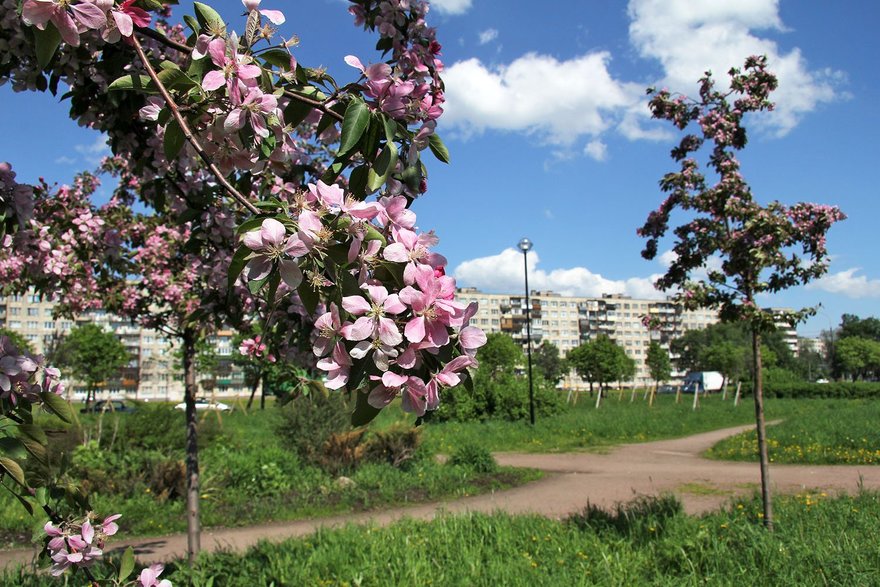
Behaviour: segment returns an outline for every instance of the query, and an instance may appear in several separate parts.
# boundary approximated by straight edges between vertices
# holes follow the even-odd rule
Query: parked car
[[[228,411],[232,410],[232,407],[221,402],[211,401],[206,398],[196,398],[195,407],[197,411],[207,410],[220,411]],[[185,402],[182,402],[174,406],[177,410],[185,410],[186,406]]]
[[[673,394],[677,392],[677,386],[668,384],[664,384],[659,386],[657,392],[659,394]]]
[[[129,413],[135,411],[135,407],[126,403],[121,400],[99,400],[86,405],[79,411],[82,413],[103,413],[107,412],[122,413]]]

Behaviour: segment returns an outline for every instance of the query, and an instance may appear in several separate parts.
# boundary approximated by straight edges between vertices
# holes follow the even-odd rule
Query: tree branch
[[[150,63],[140,43],[133,34],[130,39],[150,78],[156,85],[169,107],[174,118],[180,127],[182,132],[226,192],[255,216],[261,212],[231,184],[213,162],[193,133],[167,89],[158,77],[154,69]]]
[[[291,90],[284,90],[283,95],[291,99],[311,106],[330,116],[340,122],[345,118],[343,116],[327,107],[323,101],[311,98],[295,92]],[[145,36],[157,41],[169,47],[184,53],[191,53],[193,49],[186,44],[178,42],[155,30],[147,27],[141,28],[139,26],[136,30]]]

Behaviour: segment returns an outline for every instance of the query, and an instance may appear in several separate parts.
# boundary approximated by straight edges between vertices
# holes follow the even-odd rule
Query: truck
[[[724,377],[720,372],[714,371],[693,371],[687,373],[682,386],[682,391],[686,393],[692,393],[698,390],[700,393],[717,392],[722,390],[724,383]]]

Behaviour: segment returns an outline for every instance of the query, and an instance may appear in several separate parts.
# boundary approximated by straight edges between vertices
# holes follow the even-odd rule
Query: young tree
[[[632,377],[635,372],[635,365],[622,348],[616,344],[606,335],[599,335],[596,339],[582,344],[568,352],[567,358],[569,363],[583,380],[589,382],[591,390],[594,383],[599,384],[599,395],[596,402],[598,407],[603,392],[611,382],[625,380]]]
[[[444,102],[438,42],[425,21],[426,3],[354,0],[350,9],[357,25],[379,33],[384,62],[365,66],[355,55],[344,58],[357,80],[341,86],[323,70],[300,66],[286,41],[272,45],[273,26],[284,21],[280,11],[259,9],[259,0],[246,0],[244,34],[239,38],[213,8],[199,2],[184,20],[191,32],[168,24],[166,9],[158,3],[144,3],[153,13],[128,3],[51,3],[27,0],[18,16],[15,2],[2,3],[3,39],[12,57],[0,63],[0,78],[18,89],[56,90],[60,82],[68,86],[72,117],[107,134],[120,169],[121,188],[108,214],[139,198],[158,216],[113,222],[59,205],[58,216],[86,238],[69,240],[59,259],[31,263],[33,281],[61,291],[71,312],[88,307],[76,294],[98,290],[103,265],[120,257],[143,268],[142,279],[115,289],[107,296],[127,313],[182,340],[187,410],[188,514],[191,558],[198,549],[198,469],[195,448],[195,348],[211,328],[253,315],[266,339],[281,344],[286,358],[305,355],[327,376],[327,387],[356,392],[355,424],[367,423],[397,396],[405,410],[421,416],[438,406],[442,390],[461,382],[485,336],[467,322],[477,309],[454,301],[455,281],[444,274],[445,258],[429,250],[438,242],[434,233],[418,233],[409,204],[428,188],[421,153],[427,149],[445,163],[449,154],[434,130]],[[31,255],[47,236],[20,225],[8,251]],[[129,227],[126,235],[107,235],[106,226]],[[130,254],[118,255],[121,239]],[[124,196],[133,181],[135,196]]]
[[[718,90],[710,72],[701,79],[698,101],[664,91],[649,90],[653,117],[671,122],[681,131],[696,122],[699,132],[685,136],[671,154],[681,169],[665,176],[659,183],[668,196],[657,210],[651,213],[638,234],[648,239],[642,255],[650,260],[657,255],[659,242],[669,229],[671,215],[677,208],[690,215],[690,220],[675,228],[674,260],[657,284],[661,289],[680,288],[680,298],[689,306],[717,307],[722,321],[743,321],[748,325],[751,335],[755,403],[765,524],[771,530],[773,525],[763,401],[763,386],[760,349],[764,334],[773,330],[776,317],[756,305],[756,295],[777,292],[809,281],[827,272],[826,234],[831,225],[845,217],[837,207],[802,203],[789,207],[775,201],[765,206],[757,203],[742,175],[736,155],[748,142],[743,121],[745,114],[773,109],[768,95],[777,87],[776,77],[768,70],[766,57],[748,57],[743,69],[730,69],[730,89]],[[718,177],[712,186],[695,156],[706,142],[712,144],[706,167]],[[721,258],[720,269],[708,269],[706,279],[692,280],[696,271],[705,269],[712,258]],[[815,311],[808,308],[783,317],[789,323],[796,323]]]
[[[837,344],[835,350],[835,363],[839,368],[842,374],[849,376],[854,381],[876,374],[880,371],[880,342],[870,339],[854,336],[841,339]]]
[[[560,354],[559,348],[551,342],[545,340],[541,344],[535,351],[534,356],[536,368],[547,381],[557,385],[563,377],[565,372],[564,362]]]
[[[668,380],[671,375],[672,367],[668,351],[664,348],[656,341],[651,341],[648,348],[646,358],[646,364],[649,370],[651,377],[655,382],[655,384],[649,398],[649,405],[653,405],[654,398],[658,387],[661,382]]]
[[[121,370],[131,359],[130,354],[116,335],[94,323],[85,323],[74,327],[61,341],[55,351],[55,362],[61,366],[76,379],[86,385],[86,404],[96,399],[96,390],[102,383],[119,376]]]

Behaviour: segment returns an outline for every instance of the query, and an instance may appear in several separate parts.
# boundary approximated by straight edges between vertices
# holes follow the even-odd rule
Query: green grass
[[[291,520],[384,508],[429,501],[443,501],[508,488],[540,478],[541,473],[534,470],[503,468],[493,471],[478,471],[472,467],[438,463],[430,451],[420,449],[414,459],[401,468],[382,463],[365,463],[345,474],[352,483],[339,482],[336,476],[301,461],[274,431],[280,417],[274,408],[261,412],[201,415],[203,431],[210,434],[211,441],[200,450],[201,488],[201,523],[204,528],[252,525],[263,522]],[[128,483],[124,490],[111,492],[102,477],[97,477],[90,492],[91,505],[98,514],[121,513],[120,533],[126,537],[159,535],[186,531],[185,505],[182,497],[165,499],[144,482]],[[39,511],[33,519],[6,491],[0,494],[0,545],[10,547],[26,545],[46,521]],[[141,450],[114,456],[120,468],[109,467],[109,479],[143,470]],[[170,437],[171,447],[152,454],[151,458],[183,459],[183,422],[180,418],[167,424],[175,433],[180,425],[180,438]],[[113,434],[114,420],[130,418],[129,414],[106,414],[103,421],[103,434]],[[91,461],[108,468],[102,461],[111,456],[105,451],[95,451]],[[83,424],[94,423],[98,416],[80,415]]]
[[[785,402],[785,421],[767,429],[770,461],[780,463],[877,465],[880,460],[880,402],[873,400],[803,400],[768,400],[768,406],[776,407],[777,402]],[[725,440],[714,446],[706,455],[712,458],[732,460],[757,461],[757,440],[755,432],[751,431]]]
[[[431,522],[403,521],[384,528],[350,526],[276,544],[262,543],[242,555],[227,552],[201,556],[194,568],[182,561],[167,565],[165,574],[177,587],[212,584],[231,587],[259,585],[392,586],[428,585],[447,586],[526,586],[593,585],[610,586],[871,585],[880,584],[880,547],[876,539],[876,521],[880,515],[880,496],[865,491],[857,496],[828,498],[811,494],[776,498],[777,532],[769,533],[761,526],[759,501],[750,499],[734,502],[728,510],[697,518],[686,516],[673,498],[644,499],[610,513],[593,510],[567,521],[553,521],[542,517],[476,514],[441,517]],[[10,587],[32,587],[57,584],[47,577],[36,577],[24,569],[0,576],[0,584]]]
[[[511,422],[505,421],[428,423],[425,432],[425,442],[432,450],[448,454],[460,443],[477,443],[493,451],[530,452],[564,452],[601,449],[615,444],[641,442],[685,436],[716,429],[753,422],[754,414],[746,401],[734,409],[732,400],[723,401],[715,395],[705,400],[696,412],[686,398],[676,405],[674,396],[660,396],[651,409],[642,401],[640,393],[635,403],[629,403],[629,392],[625,393],[622,401],[618,401],[616,392],[612,392],[610,397],[604,399],[599,409],[595,409],[593,400],[584,392],[576,406],[556,416],[537,419],[534,428],[526,421]]]

